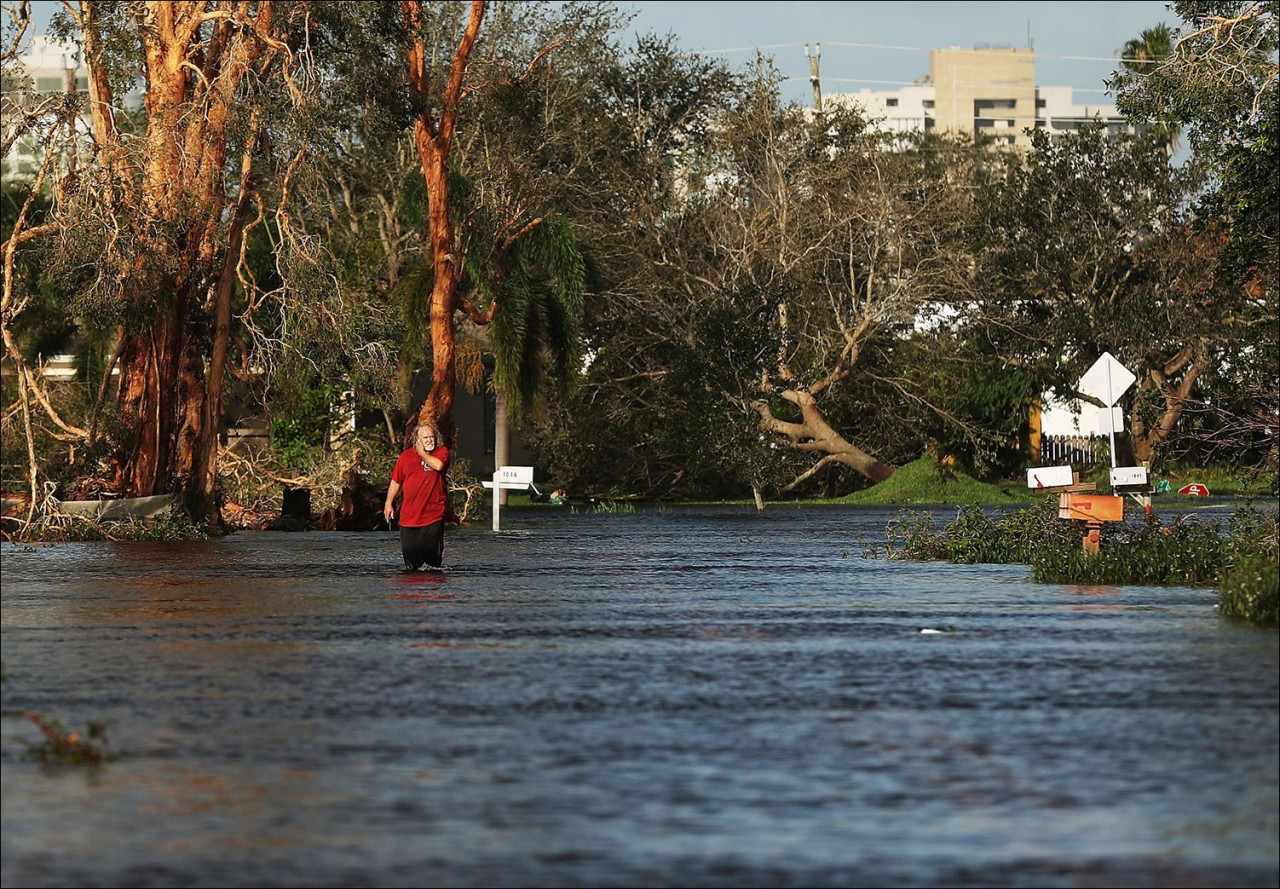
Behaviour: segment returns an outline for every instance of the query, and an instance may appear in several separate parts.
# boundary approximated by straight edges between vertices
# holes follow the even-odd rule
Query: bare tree
[[[742,390],[764,433],[793,452],[807,456],[807,462],[782,489],[791,490],[831,463],[845,464],[875,482],[889,477],[895,468],[857,445],[862,429],[833,427],[823,406],[855,375],[875,373],[860,363],[871,343],[909,335],[917,321],[944,306],[960,306],[971,296],[970,261],[964,238],[972,201],[966,174],[973,148],[935,142],[926,150],[871,133],[858,115],[838,110],[813,119],[803,109],[777,109],[763,96],[725,124],[719,149],[728,173],[698,198],[711,262],[680,264],[686,291],[694,300],[723,299],[732,294],[757,293],[768,303],[773,352],[751,390]],[[901,379],[894,384],[903,391],[910,385]]]

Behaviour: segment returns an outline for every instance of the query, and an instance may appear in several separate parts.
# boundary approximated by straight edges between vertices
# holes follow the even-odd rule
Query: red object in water
[[[1179,489],[1178,493],[1182,495],[1201,496],[1209,496],[1209,490],[1203,485],[1196,483],[1191,483]]]

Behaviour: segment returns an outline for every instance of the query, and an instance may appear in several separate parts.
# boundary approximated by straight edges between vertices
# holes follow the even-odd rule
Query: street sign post
[[[1132,385],[1137,377],[1108,352],[1104,352],[1078,382],[1080,391],[1103,401],[1106,408],[1111,409],[1118,400]],[[1106,419],[1109,430],[1112,469],[1117,466],[1115,444],[1115,422],[1113,414],[1108,410]]]

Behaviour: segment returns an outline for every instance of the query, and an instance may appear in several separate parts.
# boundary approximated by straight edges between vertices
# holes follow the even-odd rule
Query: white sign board
[[[1126,368],[1108,352],[1104,352],[1079,381],[1079,391],[1102,400],[1107,407],[1112,407],[1136,380],[1136,376]]]
[[[1027,470],[1027,487],[1033,489],[1063,487],[1074,485],[1074,472],[1071,465],[1032,468]]]
[[[1118,467],[1110,470],[1110,482],[1113,488],[1125,486],[1145,486],[1148,482],[1148,473],[1146,467]]]
[[[1124,430],[1124,421],[1123,412],[1120,407],[1098,409],[1096,416],[1097,427],[1100,432],[1118,432]]]

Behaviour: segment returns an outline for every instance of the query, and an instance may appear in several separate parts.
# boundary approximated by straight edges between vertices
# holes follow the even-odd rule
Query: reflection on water
[[[751,512],[725,507],[600,516],[545,509],[503,511],[504,530],[461,529],[448,536],[444,573],[401,574],[395,534],[248,533],[205,543],[3,546],[4,707],[45,713],[73,727],[108,718],[110,747],[123,758],[95,772],[49,772],[21,757],[33,728],[23,720],[3,720],[3,885],[8,886],[661,886],[1080,886],[1277,885],[1278,661],[1276,635],[1221,622],[1211,589],[1035,585],[1025,567],[889,562],[858,558],[897,511],[847,508]]]

